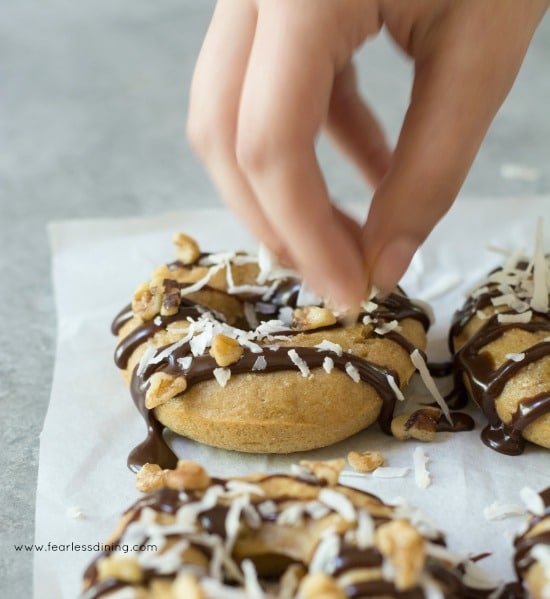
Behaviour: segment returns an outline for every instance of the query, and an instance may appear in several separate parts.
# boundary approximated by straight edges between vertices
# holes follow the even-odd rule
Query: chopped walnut
[[[178,313],[181,301],[180,287],[177,282],[170,279],[165,279],[163,282],[163,289],[162,304],[160,314],[164,316],[170,316]]]
[[[111,578],[130,583],[138,583],[142,580],[143,572],[139,564],[135,559],[127,557],[118,557],[110,556],[102,559],[97,563],[98,576],[100,581]]]
[[[298,463],[312,472],[321,482],[325,482],[332,486],[337,484],[339,476],[345,465],[345,459],[332,459],[334,460],[322,461],[312,461],[302,460]]]
[[[323,572],[316,572],[306,575],[300,584],[298,597],[301,599],[346,599],[347,595],[344,591],[331,576]]]
[[[400,440],[406,440],[412,438],[420,441],[427,442],[432,441],[435,436],[438,421],[441,415],[441,411],[437,408],[426,407],[415,411],[411,414],[403,414],[392,419],[391,426],[391,431],[394,437]]]
[[[192,461],[186,460],[179,460],[175,470],[168,469],[162,470],[157,464],[145,464],[136,475],[136,485],[138,489],[143,492],[148,492],[163,487],[179,490],[205,490],[210,484],[210,478],[206,471],[198,464]]]
[[[192,238],[182,233],[178,233],[174,235],[173,241],[175,248],[175,252],[177,260],[186,265],[194,264],[200,256],[200,249],[196,241]]]
[[[385,460],[382,454],[377,451],[371,451],[361,452],[352,451],[348,453],[347,459],[352,468],[359,472],[372,472],[384,464]]]
[[[174,581],[172,587],[173,599],[207,599],[206,595],[202,589],[196,577],[189,573],[182,570],[178,575]]]
[[[336,323],[336,317],[329,309],[316,306],[308,306],[295,309],[292,314],[292,328],[303,331],[321,328],[323,327],[330,326]]]
[[[237,362],[243,354],[244,350],[237,340],[222,334],[218,334],[213,337],[210,351],[210,355],[214,358],[218,366],[225,367]]]
[[[162,372],[156,372],[149,379],[150,384],[146,392],[145,406],[150,410],[165,403],[177,395],[185,391],[187,387],[187,382],[185,376],[177,376]]]
[[[150,320],[160,313],[162,305],[162,291],[160,287],[156,286],[150,286],[149,283],[142,283],[135,292],[132,301],[132,309],[133,313],[145,321]]]
[[[405,520],[400,519],[388,522],[378,527],[375,534],[375,543],[380,551],[391,563],[395,571],[395,586],[400,592],[413,588],[418,582],[423,570],[426,555],[424,539],[412,524]]]

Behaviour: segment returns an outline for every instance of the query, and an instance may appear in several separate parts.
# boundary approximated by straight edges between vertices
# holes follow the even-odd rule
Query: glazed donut
[[[162,427],[205,444],[245,452],[286,453],[326,446],[355,434],[378,420],[383,430],[389,434],[394,405],[415,370],[410,356],[417,348],[424,350],[429,319],[424,310],[398,290],[384,298],[365,301],[362,312],[352,323],[342,324],[335,312],[305,289],[294,272],[275,266],[264,251],[257,256],[242,252],[203,254],[194,240],[181,233],[175,236],[177,262],[157,268],[149,282],[139,286],[131,303],[115,319],[112,330],[119,338],[114,360],[129,383],[134,402],[148,422],[149,438],[131,453],[128,465],[135,471],[147,462],[173,467],[177,459],[162,441]]]
[[[533,599],[546,599],[550,594],[550,487],[533,497],[529,523],[526,531],[514,540],[515,549],[514,563],[516,572],[523,585]]]
[[[511,455],[523,453],[526,440],[550,449],[550,313],[549,308],[550,258],[544,256],[541,249],[532,261],[512,256],[507,263],[495,270],[472,291],[463,307],[455,313],[449,337],[451,351],[455,352],[455,382],[458,390],[464,382],[466,390],[487,417],[488,423],[481,435],[485,444],[499,452]]]
[[[344,460],[302,464],[293,475],[261,474],[229,479],[211,478],[197,463],[181,461],[175,470],[160,470],[159,466],[147,465],[138,473],[139,487],[151,489],[124,514],[116,531],[84,574],[84,599],[131,597],[135,599],[340,599],[365,597],[411,599],[434,598],[473,599],[487,598],[495,586],[479,576],[480,567],[447,549],[442,534],[434,530],[410,506],[389,506],[374,495],[337,483]]]

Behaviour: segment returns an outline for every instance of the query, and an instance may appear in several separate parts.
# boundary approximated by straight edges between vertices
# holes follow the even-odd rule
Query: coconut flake
[[[244,481],[236,480],[231,480],[226,483],[226,487],[230,494],[224,494],[227,498],[236,494],[245,494],[261,496],[265,496],[265,491],[259,486],[255,484]]]
[[[136,372],[137,376],[141,376],[144,372],[151,361],[155,355],[157,350],[153,345],[149,345],[141,358]]]
[[[330,374],[334,367],[334,361],[331,357],[327,356],[326,356],[323,361],[322,365],[324,370],[329,374]]]
[[[441,587],[434,578],[428,575],[423,575],[420,582],[422,588],[425,599],[445,599],[445,595]]]
[[[505,503],[494,501],[493,503],[483,509],[483,514],[486,520],[491,521],[505,519],[511,517],[521,516],[525,514],[525,508],[519,505],[511,503]]]
[[[448,422],[453,426],[453,421],[448,407],[444,399],[440,393],[429,371],[425,361],[421,353],[417,348],[410,355],[412,363],[417,369],[427,389],[440,407]]]
[[[486,320],[491,317],[481,310],[477,310],[476,313],[477,318],[481,320]]]
[[[474,562],[470,560],[468,560],[463,563],[464,570],[464,574],[461,581],[467,586],[474,589],[487,590],[491,590],[499,586],[500,581],[492,577],[484,570]]]
[[[263,285],[268,279],[274,265],[274,261],[272,255],[264,244],[260,243],[258,250],[258,260],[259,272],[257,276],[256,281],[259,285]]]
[[[218,264],[208,269],[206,275],[193,284],[182,288],[180,291],[180,295],[183,296],[189,295],[198,291],[201,289],[209,282],[213,275],[220,271],[224,266],[223,262],[222,264]]]
[[[537,516],[543,516],[545,512],[545,504],[541,496],[535,491],[529,487],[523,487],[520,491],[520,496],[525,505],[529,511],[533,514]]]
[[[280,512],[277,518],[277,524],[282,525],[297,526],[302,522],[304,510],[304,506],[299,503],[289,505]]]
[[[337,356],[342,356],[343,351],[341,345],[338,344],[325,339],[316,345],[314,347],[320,351],[330,351],[334,352]]]
[[[374,332],[379,335],[384,335],[392,331],[396,330],[400,330],[400,326],[397,320],[393,320],[388,322],[385,322],[375,328]]]
[[[361,305],[362,310],[369,314],[373,312],[378,308],[378,304],[372,301],[367,301],[369,302],[363,302]]]
[[[356,367],[350,362],[348,361],[345,365],[345,371],[348,375],[355,383],[359,383],[361,379],[360,374]]]
[[[346,541],[351,542],[356,544],[359,550],[364,550],[374,544],[374,539],[375,527],[373,519],[369,512],[365,509],[357,510],[357,528],[354,530],[348,530],[345,536]]]
[[[329,564],[333,563],[340,550],[340,539],[338,535],[332,531],[328,531],[323,534],[314,554],[309,566],[309,573],[322,572],[330,572]]]
[[[331,510],[324,504],[316,500],[312,500],[307,503],[305,507],[305,512],[312,518],[316,520],[325,517]]]
[[[521,324],[530,323],[532,316],[532,310],[527,311],[519,314],[505,314],[499,313],[497,317],[499,323],[504,324],[513,324],[517,323]]]
[[[397,400],[402,401],[404,401],[405,398],[399,387],[396,382],[394,376],[388,373],[387,372],[386,377],[386,378],[390,387],[395,394]]]
[[[252,367],[252,371],[260,371],[264,370],[267,366],[267,362],[264,356],[262,355],[258,356],[254,363]]]
[[[276,503],[270,499],[257,504],[257,509],[261,516],[265,518],[274,514],[277,513],[278,508]]]
[[[525,353],[510,353],[505,355],[506,358],[515,362],[521,362],[525,357]]]
[[[431,483],[431,479],[430,474],[427,468],[427,464],[430,459],[420,446],[414,450],[413,457],[415,476],[415,482],[419,488],[426,489]]]
[[[68,518],[81,520],[86,518],[86,517],[83,511],[77,506],[70,506],[66,511],[66,515]]]
[[[298,294],[296,301],[296,307],[309,306],[319,306],[322,302],[322,298],[315,293],[305,282],[302,282]]]
[[[398,478],[405,477],[409,471],[409,468],[403,467],[379,467],[372,472],[372,476],[376,478]]]
[[[357,513],[350,499],[340,492],[330,489],[324,488],[319,492],[318,499],[320,501],[336,512],[345,520],[349,522],[355,522],[357,519]]]
[[[213,374],[216,380],[221,387],[225,387],[228,381],[231,377],[231,370],[228,368],[224,368],[218,367],[213,370]]]
[[[306,378],[310,376],[310,371],[308,366],[306,362],[300,357],[295,349],[292,349],[287,352],[289,357],[293,363],[297,366],[300,371],[302,376]]]
[[[254,564],[250,559],[246,559],[241,562],[241,567],[243,571],[247,596],[251,599],[265,599],[266,596],[259,583],[256,570]]]
[[[178,364],[182,370],[186,370],[190,368],[193,358],[192,356],[184,356],[186,357],[178,358],[177,361]]]
[[[254,305],[249,302],[244,302],[243,310],[245,318],[248,324],[250,329],[255,329],[259,324]]]

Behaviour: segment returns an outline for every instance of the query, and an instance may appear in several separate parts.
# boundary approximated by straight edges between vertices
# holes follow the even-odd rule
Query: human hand
[[[371,285],[388,292],[403,275],[416,249],[453,203],[492,120],[510,90],[536,28],[549,4],[548,0],[407,0],[219,0],[198,59],[191,89],[187,135],[225,201],[279,259],[296,267],[312,287],[343,307],[356,308]],[[396,42],[415,62],[415,74],[410,104],[393,154],[388,147],[382,130],[367,104],[360,98],[352,59],[355,51],[368,38],[377,33],[385,25]],[[324,127],[375,190],[367,221],[361,227],[332,204],[315,153],[315,139]]]

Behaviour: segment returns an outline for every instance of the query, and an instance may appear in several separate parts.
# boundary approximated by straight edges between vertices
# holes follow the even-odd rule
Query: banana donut
[[[510,455],[523,453],[526,440],[550,449],[550,258],[545,256],[539,243],[539,250],[532,261],[511,256],[507,263],[495,270],[472,291],[463,307],[455,313],[449,337],[451,351],[455,352],[455,387],[459,392],[463,383],[468,393],[487,416],[488,424],[482,432],[483,443],[497,451]]]
[[[531,500],[530,515],[527,530],[514,540],[515,549],[514,563],[516,572],[524,587],[533,599],[546,599],[550,594],[550,487],[539,494],[533,493]]]
[[[137,471],[146,461],[173,468],[177,459],[161,439],[163,427],[204,444],[245,452],[286,453],[327,446],[359,432],[378,420],[383,430],[389,434],[393,407],[415,370],[410,354],[425,347],[429,318],[425,311],[398,290],[388,296],[364,301],[362,313],[351,323],[342,323],[337,314],[305,288],[294,272],[273,265],[264,251],[257,256],[242,252],[202,253],[194,240],[180,233],[175,238],[177,261],[157,268],[149,282],[138,287],[132,302],[114,319],[113,332],[119,336],[114,359],[129,384],[136,405],[148,423],[148,438],[129,456],[129,467]]]
[[[374,495],[337,483],[343,459],[299,465],[295,474],[260,474],[225,479],[211,478],[197,463],[181,461],[174,471],[147,464],[138,474],[139,488],[151,489],[124,514],[117,529],[85,572],[82,599],[118,598],[149,599],[340,599],[365,597],[411,599],[479,599],[488,598],[495,585],[479,574],[481,569],[469,560],[447,549],[442,535],[419,517],[417,511],[405,505],[389,506]]]

